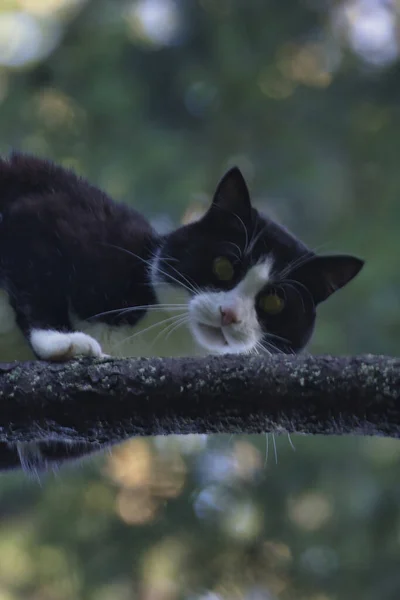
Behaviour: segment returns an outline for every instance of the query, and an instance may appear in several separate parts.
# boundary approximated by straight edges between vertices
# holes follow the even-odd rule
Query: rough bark
[[[291,432],[314,434],[344,434],[400,436],[400,359],[381,356],[334,357],[330,356],[288,356],[276,355],[266,358],[237,356],[170,359],[78,360],[63,364],[51,364],[38,361],[22,363],[0,364],[0,441],[8,443],[27,442],[40,439],[96,444],[113,444],[132,436],[161,434]]]

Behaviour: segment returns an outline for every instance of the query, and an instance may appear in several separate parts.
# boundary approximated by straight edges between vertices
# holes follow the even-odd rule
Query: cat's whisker
[[[122,315],[123,314],[140,310],[153,311],[178,310],[187,308],[186,304],[157,304],[155,305],[144,305],[140,306],[128,307],[121,309],[115,309],[102,312],[91,316],[85,319],[89,321],[99,317],[118,313]]]
[[[190,287],[192,292],[194,293],[198,293],[200,290],[200,289],[194,282],[190,282],[186,276],[185,276],[179,271],[174,267],[171,265],[168,266],[173,269],[177,274],[185,280]],[[164,273],[164,274],[169,275],[168,273]]]
[[[314,258],[316,253],[320,252],[322,248],[324,248],[329,244],[325,243],[311,248],[310,251],[300,256],[287,264],[277,276],[281,278],[286,276],[287,274],[305,264]]]
[[[288,435],[288,440],[291,447],[293,451],[296,451],[296,449],[293,443],[290,433],[286,434]]]
[[[166,340],[168,340],[172,333],[184,325],[189,322],[189,317],[185,317],[187,318],[184,318],[174,325],[167,334],[166,336]]]
[[[243,254],[246,254],[249,242],[248,230],[245,224],[239,215],[234,212],[227,209],[218,205],[214,206],[221,210],[228,212],[228,213],[233,215],[239,222],[242,226],[244,230],[245,238],[245,244]]]
[[[152,342],[150,346],[151,349],[156,343],[161,336],[166,335],[166,340],[167,340],[170,334],[174,329],[177,324],[179,326],[184,324],[189,321],[189,317],[186,313],[186,315],[182,315],[171,323],[170,323],[158,333],[156,337]],[[168,333],[168,330],[170,330],[170,333]]]
[[[303,254],[299,257],[288,263],[277,275],[278,278],[283,278],[292,271],[299,268],[314,258],[316,253],[320,252],[324,248],[328,245],[328,243],[324,243],[310,249],[310,252]]]
[[[272,339],[279,341],[280,341],[286,344],[290,344],[290,340],[288,340],[288,339],[272,333],[268,333],[266,334],[267,338]]]
[[[269,435],[268,431],[265,435],[266,439],[265,460],[264,463],[264,467],[266,466],[268,462],[269,448]]]
[[[255,347],[256,349],[260,349],[264,355],[265,353],[268,354],[270,357],[272,353],[259,341],[257,341]]]
[[[255,233],[255,229],[254,231],[246,252],[247,255],[251,255],[252,252],[257,242],[260,238],[261,236],[268,227],[267,223],[256,235]]]
[[[156,267],[156,270],[177,283],[180,286],[186,289],[191,293],[197,293],[193,286],[189,287],[185,284],[174,277],[170,274],[161,269],[156,263],[155,261],[148,260],[136,254],[125,248],[111,244],[104,244],[104,245],[115,248],[128,254],[134,258],[141,261],[145,264],[152,268]],[[169,267],[173,268],[170,264]]]
[[[270,434],[272,435],[273,444],[275,460],[275,464],[277,465],[278,463],[277,448],[276,444],[275,435],[274,433]]]
[[[240,261],[242,257],[243,254],[241,249],[239,245],[233,242],[229,241],[227,243],[237,248],[239,253],[239,255],[234,257],[236,258]]]
[[[277,278],[284,279],[286,275],[313,259],[313,255],[308,253],[304,254],[290,262],[277,274]]]
[[[200,290],[198,286],[193,282],[192,282],[177,269],[169,264],[167,265],[174,270],[177,274],[185,280],[191,289],[192,293],[198,293]],[[156,267],[156,269],[163,273],[165,275],[171,277],[169,274],[161,270],[156,261],[159,259],[157,252],[153,252],[152,255],[153,262],[151,264]],[[181,262],[177,259],[168,255],[163,255],[162,260],[163,262],[167,263],[171,261],[176,262]],[[156,283],[159,284],[159,282]]]
[[[245,235],[245,239],[244,254],[247,254],[247,252],[249,241],[248,232],[245,224],[241,218],[240,216],[235,213],[232,213],[239,221],[243,227]]]
[[[138,332],[126,337],[122,341],[118,343],[113,346],[114,349],[127,342],[130,341],[138,336],[140,336],[149,331],[166,323],[168,323],[175,320],[180,318],[182,316],[180,315],[175,315],[171,317],[170,317],[151,325],[148,327],[139,331]]]
[[[303,312],[306,312],[306,308],[305,306],[303,297],[300,292],[296,285],[297,284],[305,288],[305,286],[294,280],[285,280],[284,282],[286,286],[287,286],[294,290],[298,295],[301,301],[303,309]],[[313,300],[311,294],[309,294],[311,299]]]

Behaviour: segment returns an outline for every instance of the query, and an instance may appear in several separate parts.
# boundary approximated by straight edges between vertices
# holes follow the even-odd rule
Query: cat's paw
[[[31,345],[37,356],[43,360],[61,362],[70,360],[79,356],[104,357],[100,344],[92,337],[82,332],[75,332],[65,333],[53,330],[46,330],[38,329],[32,331],[30,338]]]

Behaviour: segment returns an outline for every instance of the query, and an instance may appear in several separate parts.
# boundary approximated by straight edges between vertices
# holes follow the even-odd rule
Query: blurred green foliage
[[[364,352],[398,354],[400,333],[399,204],[400,107],[399,4],[392,0],[293,1],[233,0],[0,0],[0,151],[7,154],[12,148],[31,152],[71,166],[120,200],[132,203],[160,226],[174,226],[189,212],[204,208],[221,174],[234,162],[244,170],[257,206],[275,216],[320,252],[354,252],[368,261],[360,277],[321,308],[318,328],[309,351],[353,354]],[[400,482],[400,444],[393,440],[346,438],[294,437],[295,454],[286,438],[277,438],[278,464],[271,439],[266,458],[266,437],[190,436],[135,440],[82,467],[65,470],[39,484],[16,474],[2,475],[0,491],[0,600],[266,600],[276,598],[284,600],[397,600],[400,593]]]

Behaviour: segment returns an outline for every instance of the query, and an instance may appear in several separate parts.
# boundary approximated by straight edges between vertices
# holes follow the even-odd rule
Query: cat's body
[[[262,216],[252,207],[246,185],[238,169],[231,169],[220,182],[210,208],[203,218],[164,236],[158,235],[144,218],[132,208],[113,201],[104,193],[73,174],[49,162],[16,153],[0,164],[0,361],[37,357],[46,360],[68,360],[80,355],[153,356],[201,355],[209,353],[298,352],[307,344],[314,327],[317,305],[355,276],[363,262],[351,256],[317,257],[301,242],[282,227]],[[27,470],[45,467],[47,462],[28,447],[19,449],[21,461]]]

